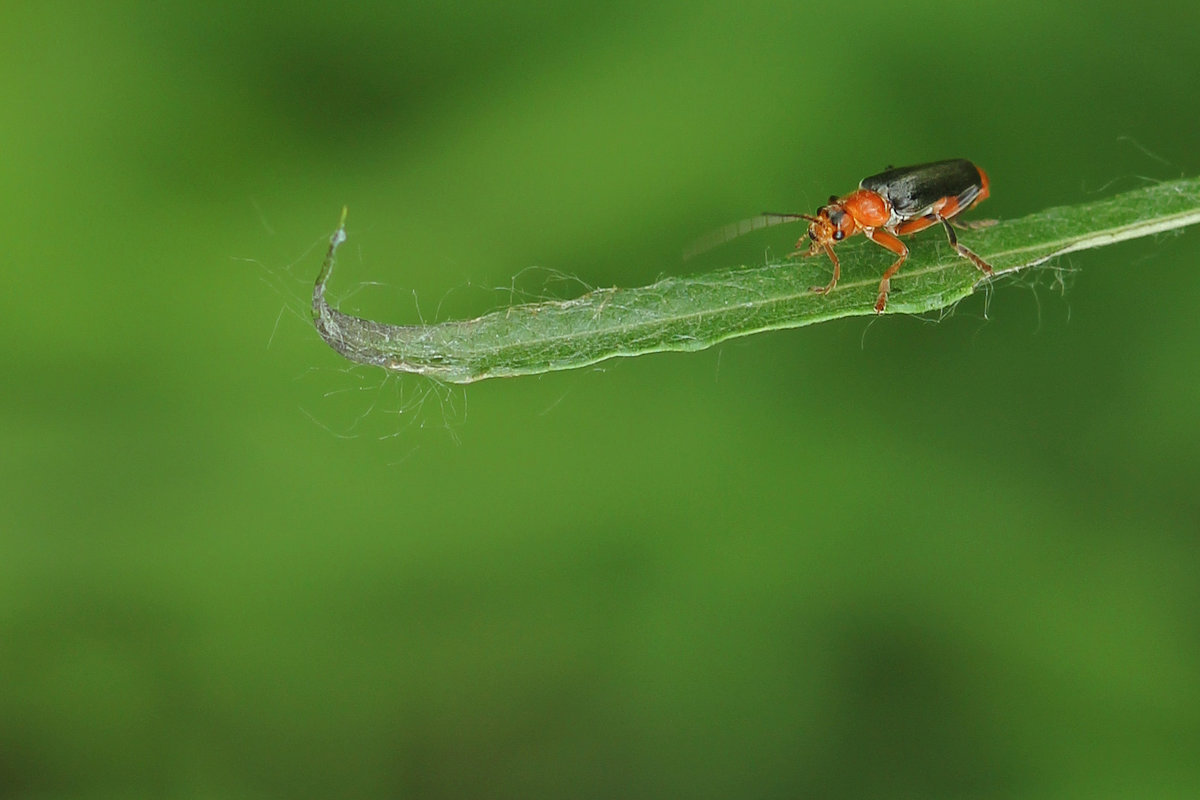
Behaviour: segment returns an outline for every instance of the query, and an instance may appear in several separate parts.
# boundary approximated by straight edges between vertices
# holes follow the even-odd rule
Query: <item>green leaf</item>
[[[842,280],[830,295],[817,295],[808,288],[828,282],[830,266],[826,259],[786,260],[765,265],[733,267],[697,275],[665,278],[646,287],[598,289],[571,300],[515,305],[474,319],[427,325],[391,325],[345,314],[327,305],[325,291],[338,245],[344,241],[345,209],[312,294],[315,326],[330,347],[352,361],[459,383],[583,367],[610,358],[668,351],[696,351],[735,337],[807,325],[837,318],[872,314],[879,280],[889,261],[877,246],[863,240],[841,246]],[[949,307],[990,281],[1043,263],[1056,256],[1176,229],[1200,222],[1200,179],[1186,179],[1132,191],[1092,203],[1052,209],[960,235],[960,240],[995,267],[990,279],[952,250],[945,237],[932,230],[910,240],[911,255],[892,283],[887,313],[922,313]]]

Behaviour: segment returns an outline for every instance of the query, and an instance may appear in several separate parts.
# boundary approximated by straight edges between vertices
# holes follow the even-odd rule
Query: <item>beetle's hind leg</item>
[[[996,219],[958,220],[958,217],[950,220],[951,225],[960,230],[978,230],[987,228],[995,225],[1000,221]]]
[[[950,221],[939,214],[935,216],[937,220],[941,222],[947,234],[950,243],[959,255],[969,260],[977,266],[985,275],[989,275],[993,272],[993,268],[985,261],[971,250],[959,243],[953,227]]]

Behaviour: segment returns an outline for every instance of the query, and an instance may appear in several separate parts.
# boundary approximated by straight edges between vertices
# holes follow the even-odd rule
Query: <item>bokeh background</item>
[[[946,319],[860,318],[730,342],[703,353],[620,360],[579,371],[453,388],[348,365],[305,322],[309,290],[343,203],[351,216],[331,294],[342,309],[401,323],[477,314],[507,304],[782,255],[799,231],[780,227],[685,263],[678,256],[692,236],[762,210],[808,210],[886,166],[965,155],[989,170],[994,191],[981,216],[1014,217],[1200,171],[1200,12],[1194,2],[1065,4],[1018,0],[970,3],[584,2],[565,3],[6,3],[0,13],[0,215],[5,251],[0,404],[0,797],[1181,797],[1200,792],[1199,230],[1078,254],[963,303]]]

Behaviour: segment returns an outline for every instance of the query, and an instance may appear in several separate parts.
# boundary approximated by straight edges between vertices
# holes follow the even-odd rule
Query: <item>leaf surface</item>
[[[312,293],[315,328],[332,348],[352,361],[459,383],[584,367],[607,359],[661,352],[701,350],[731,338],[807,325],[838,318],[873,314],[878,283],[891,255],[862,239],[839,246],[843,276],[835,291],[823,297],[808,288],[828,282],[830,266],[826,259],[785,260],[763,265],[725,268],[702,274],[665,278],[645,287],[598,289],[571,300],[515,305],[472,319],[425,325],[394,325],[345,314],[329,306],[324,296],[337,248],[345,239],[345,210]],[[1200,222],[1200,179],[1184,179],[1135,190],[1094,202],[1056,208],[959,234],[960,240],[996,268],[991,279],[953,251],[944,237],[933,230],[910,238],[910,257],[893,281],[886,313],[919,314],[949,307],[990,281],[1042,264],[1056,256],[1177,229]]]

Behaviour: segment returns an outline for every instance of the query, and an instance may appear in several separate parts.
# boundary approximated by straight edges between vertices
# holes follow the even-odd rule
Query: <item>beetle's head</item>
[[[808,237],[810,241],[808,254],[813,255],[841,241],[855,232],[856,228],[855,220],[835,198],[831,198],[830,203],[820,208],[815,216],[803,215],[804,219],[809,220]],[[798,249],[805,243],[802,238],[797,244]]]

